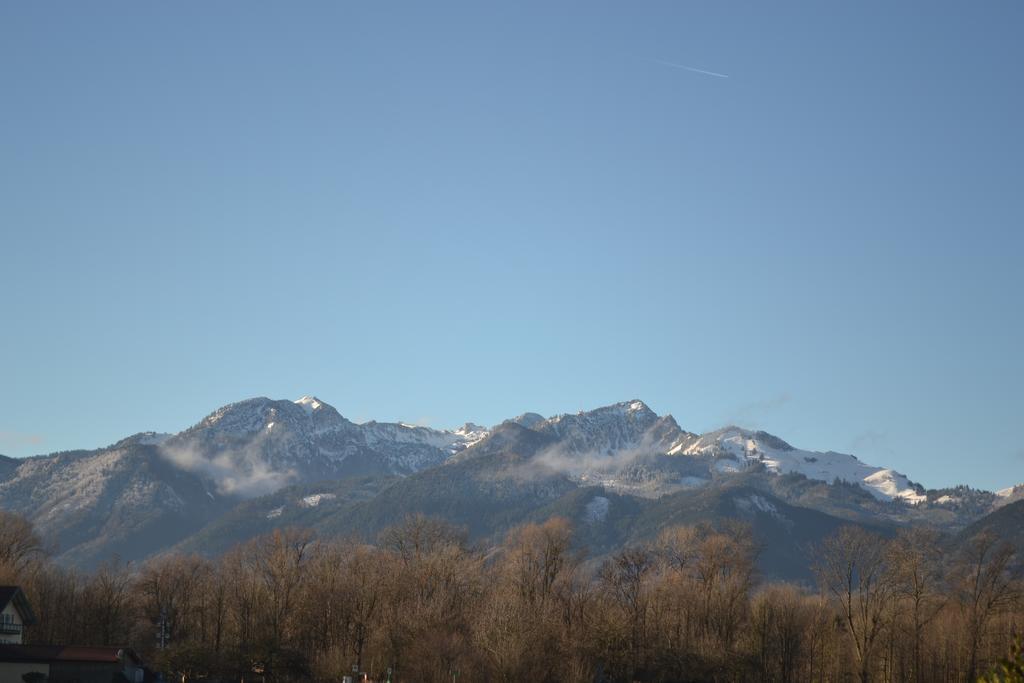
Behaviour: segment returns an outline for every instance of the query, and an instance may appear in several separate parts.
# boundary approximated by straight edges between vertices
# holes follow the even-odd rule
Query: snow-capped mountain
[[[676,490],[703,486],[714,478],[760,466],[775,474],[800,474],[810,479],[829,483],[840,481],[859,485],[878,500],[900,500],[914,505],[926,499],[923,489],[892,469],[867,465],[850,454],[799,450],[769,433],[730,427],[700,435],[683,430],[671,415],[659,416],[640,400],[632,400],[584,412],[555,416],[545,420],[532,419],[530,414],[514,420],[519,424],[555,438],[557,444],[539,455],[541,461],[583,483],[598,483],[616,490],[644,495],[659,495]]]
[[[0,508],[28,515],[68,561],[86,566],[116,553],[129,560],[166,548],[236,505],[239,499],[269,493],[291,484],[358,476],[404,476],[438,465],[486,436],[487,430],[471,424],[449,431],[403,424],[369,422],[357,425],[341,416],[333,407],[311,396],[294,401],[257,398],[218,408],[194,426],[174,435],[143,431],[102,449],[0,461]]]
[[[0,458],[0,508],[28,515],[71,563],[90,564],[117,552],[126,558],[139,558],[178,542],[255,496],[272,495],[296,485],[304,492],[294,500],[286,495],[259,515],[265,524],[288,519],[304,510],[352,509],[353,501],[344,491],[357,491],[362,506],[387,505],[406,512],[463,509],[467,519],[486,527],[479,514],[484,507],[497,515],[515,500],[516,516],[591,486],[604,487],[604,501],[615,495],[653,501],[668,494],[710,496],[731,482],[758,487],[791,503],[854,519],[905,523],[918,518],[961,527],[998,507],[1024,498],[1024,485],[993,493],[965,488],[927,491],[892,469],[865,464],[852,455],[801,450],[768,433],[729,427],[700,435],[683,430],[671,415],[659,416],[639,399],[590,410],[547,417],[528,412],[490,429],[469,422],[450,431],[402,423],[352,422],[314,395],[295,400],[247,399],[215,410],[193,426],[176,434],[141,432],[106,448],[17,459]],[[607,514],[600,501],[586,514],[593,525]],[[387,515],[365,511],[364,528]],[[392,498],[375,499],[392,489]]]
[[[913,504],[927,500],[923,489],[909,481],[906,476],[891,469],[867,465],[852,455],[833,452],[804,451],[793,447],[781,439],[765,432],[756,432],[734,427],[728,427],[701,436],[691,443],[683,444],[670,451],[669,455],[707,455],[715,458],[715,469],[721,472],[742,470],[752,463],[759,463],[772,472],[782,474],[796,473],[811,479],[830,483],[837,480],[859,485],[880,500],[901,500]]]
[[[312,395],[294,401],[254,398],[225,406],[213,412],[196,425],[159,443],[160,453],[185,469],[201,472],[214,479],[224,493],[253,494],[270,492],[286,484],[369,474],[407,475],[437,465],[485,437],[488,431],[470,423],[456,430],[439,430],[401,423],[354,423],[341,416],[336,409]]]
[[[641,450],[653,453],[667,453],[687,442],[695,436],[682,430],[671,415],[660,417],[640,400],[633,400],[578,413],[558,415],[540,422],[532,421],[532,425],[519,422],[524,426],[555,437],[565,451],[570,453],[613,456],[626,452]]]

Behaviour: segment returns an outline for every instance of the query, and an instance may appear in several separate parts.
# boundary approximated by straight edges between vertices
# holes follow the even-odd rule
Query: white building
[[[19,587],[15,586],[0,586],[0,644],[22,644],[24,627],[35,622],[35,618],[27,599]]]

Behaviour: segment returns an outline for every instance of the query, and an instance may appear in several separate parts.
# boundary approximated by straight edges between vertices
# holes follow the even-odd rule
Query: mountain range
[[[308,395],[296,401],[255,398],[221,407],[178,434],[138,433],[108,447],[16,459],[0,457],[0,508],[29,516],[62,563],[90,568],[115,556],[135,561],[170,550],[215,555],[248,538],[284,526],[308,526],[323,536],[353,535],[371,539],[384,528],[415,512],[438,516],[464,527],[481,544],[496,541],[512,526],[557,515],[573,520],[579,539],[595,557],[656,535],[666,524],[748,521],[762,545],[761,567],[769,575],[800,580],[809,577],[810,547],[843,524],[860,524],[889,534],[906,525],[926,525],[963,535],[993,528],[1005,530],[1024,514],[1024,484],[992,493],[963,487],[930,491],[890,468],[867,465],[848,453],[804,451],[769,433],[732,426],[704,434],[688,433],[670,415],[659,416],[639,399],[551,418],[528,412],[488,428],[470,423],[449,431],[401,423],[351,422],[322,400]]]

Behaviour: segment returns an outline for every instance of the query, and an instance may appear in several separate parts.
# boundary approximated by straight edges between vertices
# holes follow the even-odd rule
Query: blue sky
[[[352,419],[408,420],[448,427],[469,419],[486,424],[529,410],[551,415],[638,397],[695,432],[733,422],[769,430],[801,447],[844,451],[903,471],[929,487],[965,483],[990,489],[1024,481],[1024,359],[1024,170],[1023,4],[1016,2],[964,3],[542,3],[3,3],[0,16],[0,453],[16,456],[108,444],[134,431],[179,431],[223,403],[257,395],[288,399],[313,392]]]

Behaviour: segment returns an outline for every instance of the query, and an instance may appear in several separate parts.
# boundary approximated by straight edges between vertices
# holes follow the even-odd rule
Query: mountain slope
[[[953,547],[965,547],[968,542],[982,534],[991,534],[1002,541],[1009,543],[1017,549],[1017,561],[1018,565],[1024,565],[1024,500],[1019,500],[1002,506],[994,511],[969,525],[956,535]]]
[[[69,564],[92,566],[115,555],[130,559],[144,557],[186,536],[231,507],[234,501],[220,495],[197,475],[179,469],[161,457],[154,446],[123,443],[108,449],[63,453],[50,457],[26,459],[0,483],[0,499],[3,507],[27,516],[61,554],[61,558]]]
[[[396,477],[351,477],[339,480],[289,486],[273,493],[243,501],[224,514],[219,516],[173,546],[168,551],[215,557],[227,551],[235,545],[280,528],[294,527],[307,528],[323,532],[324,527],[333,516],[345,516],[355,507],[373,499],[386,487],[396,481]]]
[[[175,550],[216,556],[234,543],[274,529],[297,526],[313,529],[321,538],[358,537],[372,543],[384,529],[415,513],[441,518],[468,531],[471,539],[486,546],[500,544],[505,534],[516,526],[557,516],[567,518],[573,524],[575,541],[595,563],[623,546],[655,540],[661,531],[669,526],[707,524],[718,528],[730,521],[748,524],[759,548],[758,567],[769,578],[811,583],[816,545],[840,527],[854,522],[790,504],[756,487],[724,481],[697,491],[684,491],[654,499],[623,495],[598,486],[578,487],[558,475],[525,481],[514,475],[510,481],[489,475],[479,460],[427,471],[403,479],[345,480],[336,484],[298,486],[245,503],[178,545]],[[859,523],[887,535],[895,526]]]

